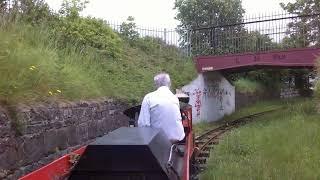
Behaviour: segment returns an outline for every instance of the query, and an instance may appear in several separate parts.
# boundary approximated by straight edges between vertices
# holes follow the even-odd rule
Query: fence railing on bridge
[[[151,27],[135,25],[137,26],[134,29],[138,34],[140,38],[147,37],[152,37],[155,41],[160,39],[163,43],[177,47],[180,49],[182,54],[187,56],[191,56],[191,50],[190,46],[182,46],[182,44],[189,44],[190,40],[189,38],[190,36],[188,35],[184,37],[184,38],[179,34],[177,29],[173,28],[163,28]],[[106,22],[114,31],[119,32],[121,31],[121,27],[122,23],[111,21],[106,21]],[[188,30],[184,31],[188,34],[192,31]]]
[[[292,48],[317,47],[320,43],[320,13],[314,12],[310,14],[297,14],[299,15],[284,13],[275,13],[267,15],[248,16],[239,22],[235,22],[222,24],[217,24],[210,27],[198,27],[191,29],[190,38],[191,51],[193,55],[215,55],[234,54],[252,52],[261,52],[275,50],[282,50]]]

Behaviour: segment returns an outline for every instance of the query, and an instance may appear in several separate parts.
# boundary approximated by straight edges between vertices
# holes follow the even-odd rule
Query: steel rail
[[[209,158],[210,154],[210,150],[203,150],[210,145],[216,139],[223,134],[228,131],[236,127],[242,123],[246,123],[253,120],[255,117],[259,117],[268,113],[281,110],[282,109],[284,109],[284,107],[281,108],[273,109],[256,113],[241,117],[234,120],[230,122],[226,122],[226,123],[218,127],[208,131],[195,138],[196,142],[194,143],[199,144],[199,142],[201,142],[201,146],[197,147],[199,148],[199,152],[197,156],[195,158],[199,160],[197,161],[201,164],[206,164],[206,160]],[[208,155],[200,157],[200,154],[204,154],[203,153]],[[205,160],[204,162],[201,162],[200,159]]]

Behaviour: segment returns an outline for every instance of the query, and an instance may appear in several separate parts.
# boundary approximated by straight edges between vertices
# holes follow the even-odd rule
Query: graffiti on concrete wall
[[[226,105],[230,105],[230,103],[227,97],[225,96],[231,96],[231,91],[226,88],[221,87],[218,85],[222,82],[212,82],[206,86],[202,88],[198,87],[194,89],[190,92],[182,91],[184,93],[193,96],[194,101],[194,105],[193,106],[195,109],[195,115],[198,117],[200,117],[201,113],[201,109],[203,105],[203,100],[211,99],[215,99],[218,100],[218,101],[220,108],[219,110],[224,110],[224,106],[223,102],[225,97],[228,101],[227,100]]]
[[[227,88],[223,88],[219,86],[219,83],[215,82],[208,84],[203,90],[203,94],[204,98],[214,98],[218,100],[220,104],[220,110],[224,110],[223,102],[223,98],[226,96],[230,95],[231,97],[231,93]]]
[[[200,88],[196,88],[195,90],[194,88],[194,91],[192,95],[196,96],[195,97],[195,103],[194,105],[196,112],[197,117],[199,117],[201,113],[201,104],[202,90],[201,92]]]

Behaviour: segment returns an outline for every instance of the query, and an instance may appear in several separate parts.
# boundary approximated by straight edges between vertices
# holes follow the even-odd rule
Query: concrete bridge
[[[193,122],[208,121],[214,121],[223,117],[224,115],[232,113],[235,109],[235,87],[223,76],[221,72],[226,73],[230,73],[248,71],[260,68],[287,68],[291,69],[296,68],[306,68],[311,69],[315,66],[317,57],[320,53],[320,48],[305,48],[301,49],[293,49],[281,51],[274,51],[258,53],[254,53],[236,54],[220,56],[199,56],[195,58],[196,66],[198,73],[198,77],[189,84],[183,87],[182,90],[190,96],[190,103],[193,107]]]

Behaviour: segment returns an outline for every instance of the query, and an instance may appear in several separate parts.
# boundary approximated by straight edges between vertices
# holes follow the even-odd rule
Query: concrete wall
[[[92,141],[97,137],[101,136],[121,126],[128,126],[128,118],[122,113],[128,106],[124,103],[110,99],[102,100],[96,101],[87,101],[72,103],[49,104],[33,106],[23,106],[15,107],[14,112],[17,116],[20,127],[20,134],[17,136],[17,130],[13,123],[12,114],[12,108],[8,113],[8,108],[4,107],[0,108],[0,179],[15,179],[50,162],[55,159],[79,147]]]
[[[220,73],[216,72],[209,72],[207,73],[199,74],[197,78],[189,84],[183,87],[182,91],[190,96],[190,100],[189,104],[193,105],[193,122],[196,123],[203,121],[209,122],[210,121],[215,121],[221,118],[226,114],[229,114],[235,111],[235,89]]]

